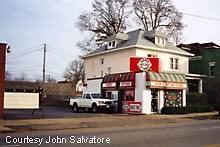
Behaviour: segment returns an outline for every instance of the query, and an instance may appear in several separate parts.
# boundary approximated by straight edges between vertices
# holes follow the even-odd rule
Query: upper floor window
[[[209,65],[209,77],[215,77],[215,62],[210,62]]]
[[[146,56],[151,57],[157,57],[157,54],[149,54]]]
[[[110,74],[111,74],[111,67],[108,67],[107,69],[107,73]]]
[[[155,43],[158,45],[165,46],[166,44],[166,38],[160,37],[155,37]]]
[[[116,40],[115,40],[108,42],[108,49],[115,48],[116,46]]]
[[[178,59],[179,58],[170,58],[170,69],[178,70],[178,61],[179,63]]]
[[[101,63],[103,66],[104,62],[104,58],[101,58]]]

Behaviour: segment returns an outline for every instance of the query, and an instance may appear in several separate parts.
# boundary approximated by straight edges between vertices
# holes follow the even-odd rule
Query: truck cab
[[[101,97],[101,94],[99,93],[86,92],[88,93],[84,93],[82,97],[78,99],[75,99],[71,98],[70,101],[70,105],[71,105],[74,112],[78,112],[78,110],[82,108],[86,109],[84,108],[91,110],[93,112],[98,112],[100,110],[106,109],[112,111],[113,111],[115,106],[114,101],[106,98]]]

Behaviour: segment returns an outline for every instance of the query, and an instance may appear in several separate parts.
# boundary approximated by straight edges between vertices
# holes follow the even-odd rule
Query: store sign
[[[120,82],[120,87],[127,87],[132,86],[132,82],[131,81],[129,82]]]
[[[125,113],[141,113],[142,108],[141,103],[141,102],[127,101],[123,101],[122,104],[122,112]]]
[[[102,87],[104,88],[111,87],[116,87],[116,82],[110,82],[108,83],[103,83]]]
[[[147,81],[146,84],[146,86],[150,87],[154,87],[167,88],[179,88],[183,89],[187,88],[187,84],[183,83],[178,83],[164,82],[159,82],[151,81]]]
[[[147,58],[135,57],[131,57],[130,60],[130,71],[153,71],[158,72],[159,70],[159,58]]]

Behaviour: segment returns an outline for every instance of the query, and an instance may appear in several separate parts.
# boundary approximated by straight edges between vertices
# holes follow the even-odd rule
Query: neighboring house
[[[171,97],[178,101],[178,106],[185,106],[186,104],[185,99],[186,89],[185,85],[186,83],[186,79],[193,79],[199,81],[198,92],[202,93],[202,76],[198,74],[189,74],[189,58],[194,56],[193,54],[174,46],[166,40],[169,38],[163,33],[156,31],[151,31],[147,32],[140,29],[126,33],[119,33],[110,37],[105,40],[105,44],[101,47],[82,57],[84,59],[85,73],[85,83],[89,85],[92,80],[102,80],[102,84],[101,88],[105,95],[115,99],[115,97],[122,106],[119,107],[131,108],[127,102],[123,103],[122,101],[128,98],[142,103],[141,106],[148,105],[158,105],[157,109],[152,110],[152,112],[160,111],[163,106],[169,104],[166,102],[167,97]],[[145,72],[141,73],[139,72],[133,72],[130,65],[134,63],[130,59],[138,57],[143,58],[137,62],[145,66],[151,65],[147,58],[155,58],[159,59],[158,69],[150,71],[147,71],[144,67]],[[148,114],[150,109],[148,107],[144,110],[144,113]],[[139,108],[139,103],[133,104],[134,108]],[[157,104],[153,103],[153,99],[156,99]],[[149,97],[152,97],[151,104]],[[178,86],[178,82],[183,83]],[[99,85],[95,85],[93,87],[99,87]],[[137,87],[137,85],[141,85],[141,88]],[[173,89],[172,93],[168,93]],[[171,103],[174,106],[173,100]],[[168,87],[172,85],[173,87]],[[126,90],[126,88],[131,90]],[[181,99],[176,99],[177,97]],[[145,109],[143,106],[142,109]]]
[[[219,92],[218,85],[219,87],[218,83],[220,79],[219,77],[220,71],[220,45],[216,44],[212,42],[208,42],[210,43],[200,43],[184,44],[180,44],[179,47],[190,53],[196,54],[195,55],[195,57],[190,58],[189,63],[189,69],[190,73],[206,75],[204,88],[206,93],[208,93],[210,99],[216,99],[220,93]],[[191,83],[193,84],[195,88],[197,83],[193,83]],[[210,100],[214,103],[216,103],[216,101],[214,100]],[[219,100],[218,104],[220,102]],[[192,87],[193,90],[193,86]]]

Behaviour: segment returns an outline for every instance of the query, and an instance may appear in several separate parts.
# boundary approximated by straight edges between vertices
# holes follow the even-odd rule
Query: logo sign
[[[137,65],[139,68],[140,69],[143,71],[148,71],[152,65],[149,59],[145,58],[141,59],[140,59]]]
[[[130,71],[153,71],[158,72],[159,70],[159,58],[146,58],[142,57],[144,58],[138,57],[131,57],[130,60]]]
[[[126,101],[123,105],[123,110],[124,112],[128,112],[129,108],[129,106],[127,102]]]
[[[103,88],[108,87],[116,87],[116,83],[114,82],[110,82],[112,83],[103,83]]]
[[[132,86],[132,82],[120,82],[120,85],[121,87]]]
[[[127,101],[123,101],[122,104],[122,109],[123,107],[122,112],[127,113],[141,113],[142,109],[141,102]]]

